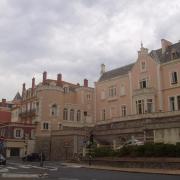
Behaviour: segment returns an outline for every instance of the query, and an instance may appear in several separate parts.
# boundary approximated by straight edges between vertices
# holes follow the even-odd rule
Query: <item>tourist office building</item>
[[[118,147],[128,140],[133,138],[145,142],[150,142],[175,143],[180,142],[180,42],[174,44],[162,38],[160,49],[148,51],[142,44],[134,63],[108,71],[103,63],[101,66],[100,77],[98,78],[94,88],[88,86],[88,79],[84,79],[83,85],[70,83],[63,80],[62,75],[58,74],[55,80],[47,78],[47,72],[43,72],[42,82],[35,84],[35,78],[32,79],[32,87],[28,88],[23,84],[21,101],[19,107],[12,110],[12,121],[16,123],[31,124],[35,125],[35,136],[34,151],[39,152],[43,151],[47,158],[55,160],[72,158],[75,155],[83,153],[83,150],[92,134],[96,143],[100,145],[108,145],[114,148]],[[121,62],[121,56],[118,61]]]

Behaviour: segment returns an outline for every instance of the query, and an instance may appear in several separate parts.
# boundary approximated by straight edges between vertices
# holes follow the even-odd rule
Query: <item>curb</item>
[[[70,163],[64,163],[64,165],[71,166],[80,166],[81,168],[85,168],[101,170],[115,171],[124,172],[133,173],[137,173],[154,174],[171,175],[175,175],[179,176],[180,174],[180,170],[164,169],[146,169],[140,168],[142,169],[138,168],[119,168],[107,166],[96,166],[92,165],[90,166],[82,164]]]

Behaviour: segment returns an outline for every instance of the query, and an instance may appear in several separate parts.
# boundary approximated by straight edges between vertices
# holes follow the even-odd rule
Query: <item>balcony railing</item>
[[[19,113],[19,116],[22,117],[26,117],[29,116],[27,117],[32,116],[36,116],[36,109],[31,109],[31,110]]]
[[[142,94],[144,95],[145,94],[155,94],[156,92],[155,88],[151,87],[152,88],[147,88],[137,89],[133,91],[133,96],[143,95]]]
[[[97,124],[104,124],[108,123],[113,122],[128,121],[133,120],[153,118],[160,118],[167,117],[180,116],[180,111],[168,111],[166,112],[156,112],[141,114],[130,115],[123,117],[117,117],[103,121],[97,121]]]

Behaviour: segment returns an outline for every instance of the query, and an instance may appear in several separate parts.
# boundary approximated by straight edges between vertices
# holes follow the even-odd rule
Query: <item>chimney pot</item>
[[[58,74],[57,75],[57,85],[60,86],[62,85],[62,74],[60,73]]]
[[[105,72],[105,64],[101,64],[101,70],[100,75],[104,74]]]
[[[164,54],[167,48],[171,45],[173,44],[169,41],[165,39],[161,39],[162,53]]]
[[[32,81],[32,89],[36,88],[35,87],[35,78],[33,76]]]
[[[47,72],[45,70],[43,73],[43,84],[45,84],[47,79]]]
[[[84,87],[88,87],[88,80],[86,79],[84,79]]]

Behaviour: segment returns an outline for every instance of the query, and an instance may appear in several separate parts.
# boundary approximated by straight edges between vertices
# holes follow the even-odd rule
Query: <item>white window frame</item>
[[[24,130],[21,128],[15,128],[14,131],[14,138],[18,139],[22,139],[24,136]],[[20,131],[20,136],[17,136],[17,131]]]
[[[124,103],[122,106],[121,104],[121,116],[123,117],[127,116],[127,107]]]
[[[179,84],[178,83],[178,71],[176,70],[172,71],[170,73],[170,84],[171,86]],[[175,72],[176,74],[177,81],[175,83],[174,78],[174,76],[173,78],[174,74]]]
[[[110,98],[118,96],[117,95],[117,89],[115,85],[111,86],[110,86],[108,90],[109,90],[109,96]]]
[[[148,87],[148,79],[146,78],[144,78],[140,80],[139,83],[139,89],[144,89]],[[146,82],[146,87],[140,86],[143,85],[143,82]]]

